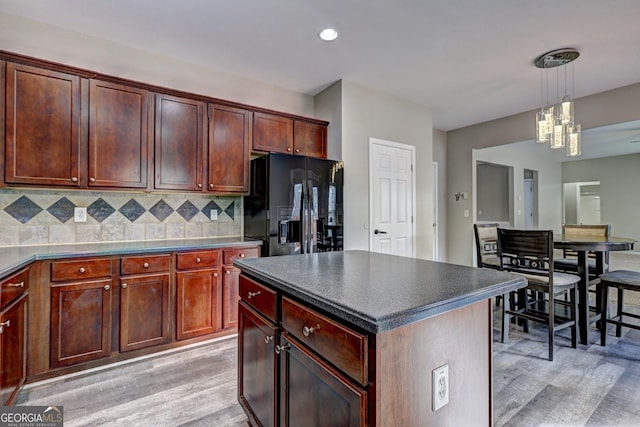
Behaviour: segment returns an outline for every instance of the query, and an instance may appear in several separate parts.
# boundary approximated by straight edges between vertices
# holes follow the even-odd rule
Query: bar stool
[[[616,325],[616,336],[620,338],[622,326],[640,330],[640,324],[631,324],[623,321],[623,315],[631,318],[640,319],[640,315],[623,311],[623,291],[626,290],[640,292],[640,272],[625,270],[617,270],[605,273],[600,276],[602,289],[601,296],[601,308],[602,306],[600,331],[601,333],[601,346],[605,346],[606,342],[607,329],[606,326],[608,322]],[[608,288],[614,288],[618,289],[617,314],[609,318],[607,315],[608,301]]]

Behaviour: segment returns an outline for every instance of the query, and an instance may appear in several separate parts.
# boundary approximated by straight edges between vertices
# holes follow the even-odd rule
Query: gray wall
[[[640,241],[640,222],[638,221],[640,210],[640,154],[586,160],[562,163],[562,176],[563,182],[579,182],[600,181],[601,223],[613,225],[611,231],[614,236],[630,237]]]
[[[476,149],[525,141],[533,141],[535,137],[534,120],[534,110],[452,131],[447,133],[447,182],[449,194],[461,191],[473,191],[472,162],[472,151]],[[582,126],[582,130],[640,119],[640,83],[581,98],[575,100],[576,119]],[[464,209],[473,210],[475,194],[471,194],[470,200],[455,202],[452,196],[447,198],[447,238],[448,242],[447,261],[467,265],[473,265],[473,216],[464,217],[463,213]],[[558,200],[558,211],[560,206]]]
[[[447,137],[446,132],[438,130],[433,130],[433,161],[437,163],[438,167],[438,186],[437,190],[438,216],[437,220],[438,224],[437,228],[438,232],[438,252],[436,260],[442,261],[446,260],[447,246],[446,232],[447,216],[447,183],[446,179],[447,155]]]

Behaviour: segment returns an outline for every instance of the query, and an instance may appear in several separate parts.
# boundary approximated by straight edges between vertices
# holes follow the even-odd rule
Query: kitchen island
[[[361,251],[348,251],[242,260],[234,263],[241,269],[239,315],[239,373],[238,396],[251,425],[364,426],[492,425],[492,319],[491,298],[526,286],[526,280],[508,273]]]

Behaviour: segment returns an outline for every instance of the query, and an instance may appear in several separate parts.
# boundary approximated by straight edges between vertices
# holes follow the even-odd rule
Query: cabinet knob
[[[200,183],[198,183],[197,186],[198,188],[202,188],[202,184]]]
[[[320,327],[318,324],[314,327],[303,326],[303,334],[306,338],[307,337],[315,332],[320,329]]]
[[[126,289],[128,287],[127,283],[123,283],[122,286],[123,289]]]
[[[79,268],[79,273],[82,274],[86,272],[84,271],[86,271],[84,267],[80,267],[82,268]]]
[[[240,253],[240,258],[244,258],[245,256],[245,254],[244,253]]]
[[[213,188],[214,186],[213,182],[212,184],[211,182],[209,185],[209,188]]]
[[[93,183],[95,182],[95,178],[94,177],[90,177],[89,180],[89,182]]]
[[[230,274],[230,270],[227,270],[226,273],[228,276]]]
[[[72,177],[71,180],[73,182],[77,182],[78,180],[78,178],[76,177]]]
[[[269,344],[269,342],[274,340],[274,336],[265,336],[264,340],[266,344]]]
[[[10,327],[10,320],[8,320],[5,322],[0,323],[0,334],[4,332],[4,328],[6,327]]]
[[[198,256],[196,259],[196,263],[200,263],[201,261],[201,260]]]
[[[282,346],[276,345],[274,350],[276,354],[280,354],[282,352],[287,350],[291,348],[290,344],[286,343],[288,344],[286,344]]]
[[[286,150],[288,151],[286,152],[290,152],[293,150],[289,147],[288,146]]]
[[[103,287],[105,291],[109,291],[110,289],[110,285],[106,285]]]
[[[298,149],[296,149],[295,152],[298,153],[301,151]]]
[[[214,272],[213,276],[216,277],[218,277],[218,273],[216,272]]]
[[[10,283],[6,284],[7,287],[24,288],[24,281],[23,281],[19,283]]]
[[[148,268],[149,267],[149,263],[148,262],[144,262],[143,265],[144,268]]]
[[[247,299],[250,299],[261,294],[261,291],[256,291],[258,292],[248,292],[247,297]]]

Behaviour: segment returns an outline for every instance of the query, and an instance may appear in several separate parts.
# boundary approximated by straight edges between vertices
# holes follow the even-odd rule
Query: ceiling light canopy
[[[566,65],[573,62],[580,54],[576,49],[566,48],[551,51],[537,57],[534,62],[534,66],[541,69],[541,110],[536,113],[536,143],[549,143],[551,149],[566,148],[567,156],[581,156],[581,124],[575,124],[574,115],[573,88],[573,63],[571,70],[571,81],[569,86]],[[549,100],[549,85],[551,68],[556,68],[555,78],[556,92],[556,98]],[[564,79],[563,90],[561,91],[561,82],[560,67],[564,72]]]
[[[319,36],[322,40],[328,41],[332,41],[336,39],[338,36],[338,31],[332,28],[327,28],[320,31]]]

